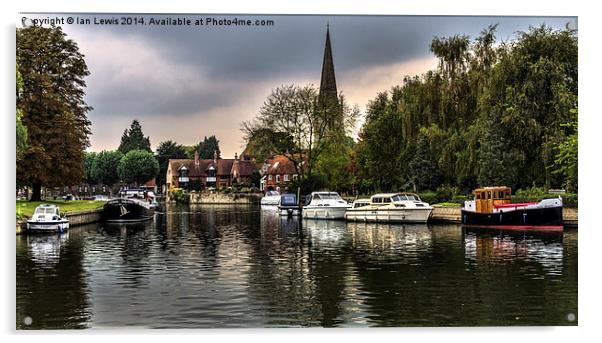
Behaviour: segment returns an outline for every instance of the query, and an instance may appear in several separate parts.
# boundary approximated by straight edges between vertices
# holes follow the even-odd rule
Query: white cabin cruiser
[[[344,219],[347,209],[351,207],[351,205],[341,198],[337,192],[312,192],[310,196],[306,199],[306,204],[303,208],[302,217],[310,219]]]
[[[277,191],[272,190],[268,190],[265,195],[261,198],[261,205],[264,206],[275,206],[279,205],[281,197],[280,193]]]
[[[369,200],[365,199],[361,199],[354,201],[351,208],[348,209],[345,216],[347,220],[352,221],[378,222],[421,223],[427,222],[433,209],[428,203],[423,202],[417,194],[411,193],[384,193],[373,195]]]
[[[32,231],[47,231],[49,232],[54,231],[63,232],[69,228],[69,221],[61,216],[59,206],[48,204],[44,204],[37,206],[32,217],[32,218],[27,221],[27,230]]]

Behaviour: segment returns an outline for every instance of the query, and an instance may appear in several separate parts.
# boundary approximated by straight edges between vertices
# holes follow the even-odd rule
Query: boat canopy
[[[297,197],[295,194],[289,193],[291,194],[283,194],[281,197],[280,205],[283,206],[296,206],[298,205],[297,201]]]

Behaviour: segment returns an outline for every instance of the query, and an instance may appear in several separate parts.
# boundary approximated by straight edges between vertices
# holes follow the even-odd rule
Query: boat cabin
[[[358,199],[354,201],[352,205],[352,208],[358,208],[368,206],[370,205],[370,199]]]
[[[60,210],[58,206],[52,205],[43,204],[36,207],[36,208],[34,212],[34,217],[46,217],[50,218],[54,220],[59,218],[60,216]]]
[[[509,187],[501,186],[499,187],[487,187],[476,189],[474,192],[475,196],[475,200],[476,212],[481,213],[493,213],[494,207],[501,205],[511,204],[511,188]]]
[[[280,206],[283,207],[294,207],[298,206],[298,203],[296,194],[286,193],[288,194],[285,194],[281,195]]]

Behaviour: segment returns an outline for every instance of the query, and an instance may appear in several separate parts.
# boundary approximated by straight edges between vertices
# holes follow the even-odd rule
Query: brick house
[[[293,163],[285,155],[275,155],[265,161],[261,170],[262,177],[260,183],[260,189],[263,191],[271,190],[284,191],[290,182],[297,179],[298,175]]]
[[[213,159],[200,159],[197,152],[193,160],[187,159],[170,159],[168,163],[168,167],[166,175],[166,185],[167,191],[173,188],[193,189],[195,187],[199,187],[202,189],[224,189],[230,187],[234,184],[239,183],[249,182],[253,172],[258,169],[252,161],[246,160],[240,160],[237,155],[232,159],[224,159],[218,158],[215,154]]]

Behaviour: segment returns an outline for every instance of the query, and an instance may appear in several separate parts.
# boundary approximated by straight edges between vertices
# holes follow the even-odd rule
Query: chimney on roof
[[[214,160],[213,158],[214,163],[217,163],[217,150],[214,150]]]
[[[198,151],[195,151],[194,160],[195,166],[199,166],[200,162],[199,157],[199,155]]]
[[[237,163],[238,160],[238,156],[236,152],[235,151],[235,155],[234,158]]]

